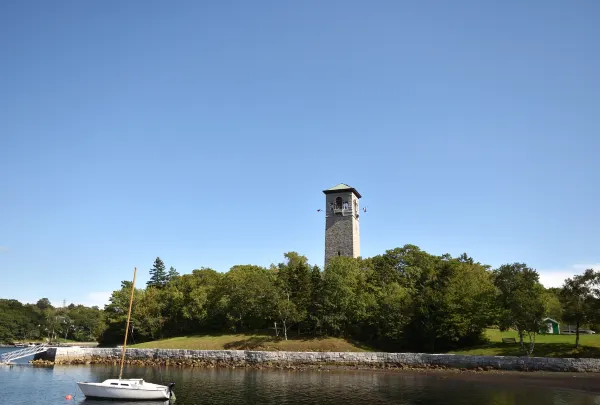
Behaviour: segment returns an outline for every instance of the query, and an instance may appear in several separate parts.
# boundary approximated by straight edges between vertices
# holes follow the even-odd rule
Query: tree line
[[[473,345],[484,341],[484,332],[487,327],[517,330],[523,353],[531,354],[535,346],[535,337],[545,326],[542,321],[546,316],[581,326],[597,322],[599,274],[592,270],[568,280],[562,289],[546,289],[540,284],[538,272],[522,263],[505,264],[496,269],[475,261],[465,253],[455,258],[447,254],[439,256],[430,254],[413,245],[406,245],[370,258],[335,257],[324,269],[309,265],[307,258],[295,252],[284,253],[285,261],[267,268],[254,265],[236,265],[223,274],[207,267],[193,270],[191,274],[180,275],[172,266],[167,273],[165,264],[157,257],[150,272],[151,277],[146,286],[135,290],[130,335],[135,342],[140,342],[190,334],[267,332],[283,338],[333,336],[355,340],[383,350],[439,352]],[[118,344],[123,338],[131,287],[131,281],[123,281],[120,289],[114,292],[104,310],[104,325],[98,341],[104,345]]]
[[[546,328],[543,321],[547,316],[577,329],[576,345],[579,346],[579,328],[594,328],[600,321],[600,273],[590,269],[565,281],[561,288],[545,288],[540,284],[538,272],[523,263],[509,263],[494,269],[464,254],[457,257],[432,255],[413,245],[406,245],[370,258],[335,257],[324,269],[309,264],[306,257],[294,252],[284,254],[284,262],[268,267],[238,264],[225,273],[208,268],[195,269],[189,274],[180,274],[172,266],[168,269],[158,256],[150,270],[150,279],[144,287],[135,289],[130,335],[133,343],[184,335],[218,333],[268,333],[284,339],[302,337],[344,337],[382,350],[438,352],[468,347],[485,341],[484,332],[487,327],[516,330],[523,353],[531,355],[534,351],[536,335]],[[131,281],[122,281],[121,288],[113,292],[104,309],[73,304],[54,308],[45,297],[34,304],[23,304],[16,300],[0,299],[0,343],[46,340],[55,341],[58,337],[79,341],[97,340],[101,345],[122,344],[131,290]]]
[[[29,342],[36,341],[55,342],[61,339],[80,341],[94,341],[101,335],[104,322],[102,318],[103,311],[97,307],[89,307],[71,304],[63,307],[54,307],[47,298],[42,298],[34,304],[25,304],[13,299],[0,299],[0,343],[9,344],[20,342]]]

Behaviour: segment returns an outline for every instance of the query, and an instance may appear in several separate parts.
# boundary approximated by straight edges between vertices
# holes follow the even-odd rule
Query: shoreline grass
[[[127,347],[138,348],[184,349],[197,350],[238,350],[318,352],[357,352],[372,351],[370,348],[341,338],[311,338],[307,339],[297,338],[284,339],[279,337],[255,334],[234,334],[230,335],[197,335],[177,337],[130,345]]]
[[[357,352],[380,351],[359,343],[340,338],[291,338],[287,341],[282,338],[261,334],[222,334],[220,335],[196,335],[177,337],[136,344],[131,344],[127,347],[138,348],[179,349],[202,350],[238,350],[271,351],[333,352]],[[600,335],[582,335],[580,337],[580,348],[575,350],[575,335],[537,335],[533,356],[542,357],[600,358]],[[485,333],[488,343],[468,348],[447,352],[453,354],[491,356],[523,356],[518,343],[503,343],[501,338],[514,338],[518,341],[518,336],[516,331],[501,332],[496,329],[487,329]],[[526,337],[524,343],[529,344]]]
[[[563,358],[567,357],[576,358],[596,358],[600,357],[600,335],[596,334],[580,334],[580,347],[575,350],[575,335],[555,335],[537,334],[535,340],[535,347],[532,356],[537,357],[554,357]],[[523,354],[520,350],[518,334],[514,331],[501,332],[497,329],[487,329],[485,333],[490,342],[488,343],[474,347],[448,352],[455,354],[493,356],[522,356]],[[518,343],[503,343],[501,338],[514,338]],[[524,336],[524,343],[529,344],[528,336]]]

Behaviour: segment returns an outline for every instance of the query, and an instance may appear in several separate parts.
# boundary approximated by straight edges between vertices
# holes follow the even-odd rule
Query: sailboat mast
[[[122,351],[122,355],[120,367],[119,380],[122,378],[122,374],[124,362],[125,353],[128,334],[130,319],[133,299],[134,295],[135,287],[135,282],[136,278],[137,268],[134,268],[134,274],[132,286],[131,291],[131,295],[130,299],[129,310],[127,320],[127,324],[125,334],[124,342]]]

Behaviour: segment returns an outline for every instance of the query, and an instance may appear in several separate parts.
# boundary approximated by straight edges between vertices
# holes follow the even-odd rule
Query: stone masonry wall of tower
[[[326,266],[330,259],[336,256],[360,257],[360,250],[359,215],[360,210],[358,198],[351,190],[341,190],[337,192],[326,194],[326,203],[325,207],[326,217],[325,248],[325,264]],[[332,208],[339,206],[341,201],[342,210]]]

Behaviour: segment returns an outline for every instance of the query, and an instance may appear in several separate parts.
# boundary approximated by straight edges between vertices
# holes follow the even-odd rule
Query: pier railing
[[[25,357],[33,355],[47,351],[51,346],[43,344],[29,347],[23,349],[7,352],[0,356],[0,364],[4,363],[8,363],[14,360]]]

